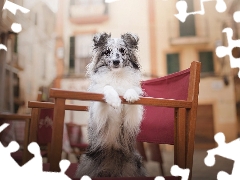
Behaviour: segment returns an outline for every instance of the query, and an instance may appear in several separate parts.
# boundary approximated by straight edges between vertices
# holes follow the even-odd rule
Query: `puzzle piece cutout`
[[[3,5],[3,10],[7,9],[8,10],[15,15],[16,15],[17,10],[21,11],[23,13],[28,13],[30,10],[18,5],[7,0],[6,0],[4,6]],[[11,27],[11,28],[15,33],[19,33],[22,29],[22,28],[21,24],[17,23],[13,23]]]
[[[218,145],[218,147],[207,151],[208,154],[204,160],[204,163],[208,166],[213,166],[215,163],[215,155],[218,155],[223,157],[234,161],[234,163],[232,173],[231,175],[223,171],[220,171],[217,176],[217,179],[220,180],[236,180],[240,178],[240,170],[239,172],[240,166],[240,158],[239,154],[240,144],[240,140],[238,139],[235,140],[228,143],[225,143],[225,137],[223,133],[217,133],[214,138]]]
[[[59,164],[61,171],[59,172],[43,172],[42,159],[40,151],[40,149],[37,143],[33,142],[34,143],[29,144],[28,149],[34,156],[32,159],[21,167],[17,164],[15,160],[11,157],[11,153],[15,152],[19,149],[19,145],[17,142],[13,141],[6,147],[4,147],[0,141],[0,145],[0,179],[4,178],[5,179],[31,179],[40,180],[44,179],[49,180],[55,179],[62,180],[71,180],[65,173],[71,163],[67,160],[62,160]],[[9,124],[6,123],[2,125],[0,127],[0,132],[2,132]],[[83,180],[90,180],[85,178],[81,179]]]
[[[5,45],[1,44],[0,45],[0,51],[2,49],[6,51],[7,51],[7,47]]]
[[[201,15],[205,14],[204,4],[202,3],[209,1],[216,1],[216,5],[215,7],[217,11],[221,13],[225,11],[227,7],[225,1],[223,0],[200,0],[201,8],[201,10],[200,11],[190,12],[188,14],[187,9],[187,2],[183,0],[179,0],[181,1],[177,1],[176,5],[177,11],[178,9],[178,14],[175,14],[175,17],[179,19],[181,22],[185,22],[186,18],[190,15],[200,14]]]
[[[10,125],[7,123],[3,123],[0,127],[0,133],[6,128]]]
[[[183,169],[176,165],[174,165],[172,166],[170,171],[173,176],[180,176],[182,177],[181,180],[188,180],[189,174],[190,174],[190,170],[188,169]],[[154,180],[165,180],[165,178],[161,176],[156,176]]]
[[[222,33],[223,32],[226,33],[228,42],[228,47],[222,46],[217,47],[216,50],[216,55],[220,58],[221,58],[228,55],[230,60],[230,64],[231,68],[240,68],[240,58],[234,58],[232,54],[232,52],[233,48],[238,47],[240,48],[240,39],[236,40],[234,40],[232,39],[233,35],[233,31],[230,27],[223,29]],[[233,18],[235,22],[239,23],[240,21],[240,11],[236,11],[233,15]],[[240,78],[240,70],[238,73],[238,77]]]
[[[234,11],[233,18],[235,21],[235,22],[240,23],[240,11],[236,11],[235,13]]]
[[[19,10],[23,13],[27,13],[31,10],[29,10],[23,7],[11,2],[7,0],[6,0],[5,5],[4,3],[3,9],[7,9],[12,13],[15,15],[16,15],[17,10]]]

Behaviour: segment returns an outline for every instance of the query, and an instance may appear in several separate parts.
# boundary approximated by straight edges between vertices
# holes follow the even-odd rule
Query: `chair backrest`
[[[183,100],[177,100],[172,97],[166,97],[172,99],[163,99],[160,94],[160,98],[156,98],[142,97],[137,101],[131,104],[140,104],[150,106],[155,106],[162,107],[173,108],[174,118],[174,124],[172,123],[174,130],[170,133],[174,134],[174,138],[169,138],[172,139],[170,144],[174,144],[174,164],[178,165],[182,168],[189,168],[191,173],[193,160],[194,143],[195,129],[197,109],[199,86],[200,78],[200,62],[192,62],[191,65],[190,70],[185,70],[190,72],[189,78],[184,78],[189,79],[187,89],[187,97],[185,94]],[[61,159],[61,153],[63,136],[64,118],[66,107],[65,103],[66,99],[80,100],[85,101],[96,101],[105,102],[103,94],[99,94],[86,92],[73,91],[69,91],[51,88],[50,91],[50,97],[55,99],[54,108],[53,132],[52,137],[51,150],[51,154],[50,171],[59,171],[59,163]],[[120,96],[123,104],[130,104],[125,101],[123,97]],[[179,87],[174,87],[171,89],[181,88],[181,83],[176,85]],[[161,131],[157,132],[157,133],[161,134]]]
[[[143,142],[147,142],[161,144],[174,144],[174,108],[170,108],[153,106],[144,106],[145,112],[143,120],[141,126],[141,131],[138,136],[137,140]],[[145,81],[142,82],[142,88],[145,93],[145,97],[161,98],[170,99],[183,100],[187,100],[189,83],[190,69],[182,71],[159,78],[154,79]]]

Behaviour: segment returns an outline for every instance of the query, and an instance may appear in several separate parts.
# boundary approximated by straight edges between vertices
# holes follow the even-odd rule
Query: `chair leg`
[[[193,161],[194,149],[195,135],[196,123],[196,119],[193,119],[193,117],[197,117],[193,114],[197,112],[196,111],[190,110],[188,110],[187,113],[187,125],[190,126],[186,128],[190,130],[188,131],[193,131],[191,132],[187,132],[187,138],[188,140],[186,156],[186,168],[188,168],[190,169],[190,173],[189,178],[188,180],[191,180],[192,178],[192,171]]]
[[[57,98],[55,99],[54,110],[53,125],[52,134],[52,138],[50,155],[51,159],[50,160],[50,171],[55,172],[60,172],[59,163],[61,161],[62,151],[57,151],[60,149],[62,149],[63,139],[63,129],[64,125],[65,107],[65,99],[57,99]],[[62,127],[63,128],[58,128],[58,127]]]
[[[174,164],[176,164],[181,168],[186,168],[186,164],[185,163],[187,154],[186,145],[186,131],[185,133],[186,127],[185,128],[186,120],[186,109],[182,108],[176,108],[175,111],[175,118],[176,116],[175,123],[175,128],[178,130],[175,130],[176,134],[175,132],[174,152],[175,156],[174,154],[175,159],[174,160]]]
[[[28,143],[28,145],[33,142],[37,142],[37,136],[36,134],[38,125],[38,121],[40,113],[40,109],[36,108],[32,108],[31,117],[29,132]],[[24,164],[28,161],[33,158],[33,155],[26,149],[24,153],[24,162],[23,162]]]

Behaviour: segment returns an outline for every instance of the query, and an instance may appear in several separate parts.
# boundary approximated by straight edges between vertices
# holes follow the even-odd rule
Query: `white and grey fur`
[[[133,102],[139,99],[139,97],[143,92],[140,85],[141,77],[140,66],[137,55],[138,43],[138,37],[129,33],[124,34],[119,38],[111,38],[111,35],[106,33],[102,33],[100,34],[96,34],[93,39],[94,45],[94,52],[92,60],[87,69],[87,75],[89,76],[91,84],[89,90],[91,92],[100,93],[104,94],[104,98],[107,103],[97,102],[91,102],[90,109],[89,108],[90,116],[88,126],[88,130],[89,146],[85,154],[81,156],[79,165],[76,173],[76,177],[87,175],[91,177],[130,177],[145,176],[145,170],[143,166],[141,157],[135,149],[136,137],[139,132],[139,129],[143,113],[143,107],[140,105],[123,105],[118,95],[122,95],[128,102]]]

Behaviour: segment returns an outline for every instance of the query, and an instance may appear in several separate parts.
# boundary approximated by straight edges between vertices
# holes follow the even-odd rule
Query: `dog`
[[[137,53],[139,37],[128,32],[120,36],[122,38],[111,38],[111,35],[106,33],[95,34],[93,38],[94,45],[92,61],[87,67],[87,74],[90,80],[89,92],[102,93],[106,102],[91,102],[89,108],[90,116],[88,124],[88,132],[89,146],[86,151],[81,157],[76,173],[76,177],[82,177],[83,175],[87,175],[91,177],[131,177],[146,176],[146,172],[141,157],[135,148],[136,144],[136,137],[140,130],[140,126],[143,114],[143,107],[140,105],[121,104],[120,94],[127,102],[135,102],[143,92],[141,88],[141,77],[140,66]]]

